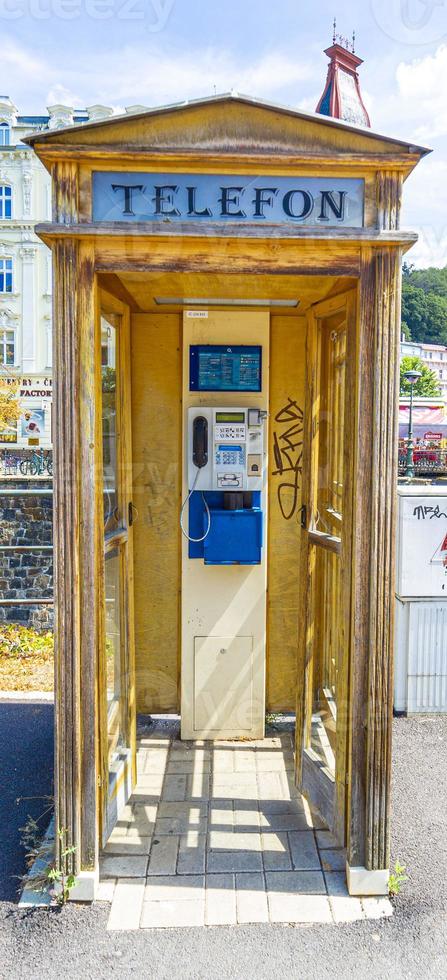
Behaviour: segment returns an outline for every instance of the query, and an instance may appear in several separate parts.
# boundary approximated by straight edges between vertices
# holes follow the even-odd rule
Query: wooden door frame
[[[125,680],[126,690],[126,732],[131,752],[131,782],[133,787],[136,782],[136,704],[133,567],[133,527],[130,521],[133,482],[132,475],[131,365],[130,360],[130,308],[102,287],[98,292],[98,300],[96,314],[98,321],[97,335],[100,343],[100,326],[101,316],[109,316],[119,320],[117,327],[117,401],[120,418],[118,441],[118,466],[120,474],[118,506],[122,513],[123,531],[116,533],[110,541],[105,541],[103,517],[101,521],[102,552],[101,581],[100,587],[102,598],[100,609],[100,644],[98,660],[98,767],[100,787],[99,824],[100,841],[104,839],[108,793],[109,772],[108,767],[108,730],[107,687],[104,656],[105,644],[105,595],[104,584],[106,551],[117,548],[120,562],[120,615],[122,627],[121,642],[122,652],[126,648],[128,675]],[[100,473],[102,476],[102,439],[97,450],[100,460]],[[95,354],[101,363],[100,350]]]
[[[355,390],[357,289],[351,289],[311,307],[307,319],[307,368],[302,500],[304,504],[300,562],[300,581],[307,584],[302,590],[300,616],[301,644],[305,649],[298,661],[305,668],[297,681],[296,747],[296,765],[297,783],[304,792],[313,795],[313,801],[323,817],[331,823],[331,829],[341,845],[345,845],[347,795],[346,788],[349,733],[349,695],[351,595],[352,476],[353,464],[351,451],[354,395]],[[314,622],[313,611],[315,607],[317,584],[316,554],[320,548],[340,555],[343,614],[342,618],[347,634],[340,642],[348,651],[337,699],[336,764],[334,781],[327,771],[312,764],[312,754],[306,746],[310,729],[313,693],[312,672],[320,622]],[[317,496],[319,463],[317,441],[320,411],[323,323],[342,312],[346,319],[346,359],[344,425],[344,496],[341,541],[313,527],[313,510]]]

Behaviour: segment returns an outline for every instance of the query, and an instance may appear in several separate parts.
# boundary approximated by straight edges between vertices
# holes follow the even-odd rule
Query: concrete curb
[[[54,702],[54,692],[36,691],[10,691],[0,690],[0,701],[21,701],[30,702],[34,701],[39,702]]]

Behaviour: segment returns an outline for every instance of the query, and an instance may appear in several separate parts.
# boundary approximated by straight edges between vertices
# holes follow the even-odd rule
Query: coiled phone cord
[[[193,485],[182,505],[180,516],[180,526],[182,533],[187,540],[192,543],[199,543],[205,540],[210,531],[211,525],[211,516],[209,506],[202,490],[201,492],[202,499],[207,515],[207,521],[208,523],[206,531],[204,535],[197,538],[191,537],[184,527],[183,522],[184,511],[188,504],[191,497],[195,490],[200,472],[200,468],[198,466]]]

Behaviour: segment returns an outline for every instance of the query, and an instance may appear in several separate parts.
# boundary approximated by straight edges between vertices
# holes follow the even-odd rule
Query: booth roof
[[[57,142],[58,134],[106,128],[125,120],[131,121],[147,117],[178,112],[190,108],[210,104],[224,104],[230,102],[238,102],[242,104],[255,106],[267,110],[292,116],[309,122],[313,121],[322,125],[338,128],[348,132],[356,133],[366,138],[388,142],[401,147],[409,153],[415,153],[423,156],[433,151],[429,148],[374,132],[368,127],[352,125],[347,123],[343,120],[313,112],[307,112],[280,104],[233,92],[187,100],[156,107],[148,108],[141,112],[117,114],[104,119],[33,134],[23,138],[23,142],[32,145],[37,142]]]

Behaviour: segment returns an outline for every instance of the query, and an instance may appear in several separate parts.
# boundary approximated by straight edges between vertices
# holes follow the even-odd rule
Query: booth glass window
[[[118,796],[108,791],[122,765],[126,765],[131,751],[131,719],[132,707],[130,699],[131,679],[130,667],[131,619],[129,612],[129,529],[125,518],[129,511],[127,482],[130,465],[128,445],[124,436],[126,431],[128,395],[128,363],[124,355],[128,347],[128,326],[118,314],[102,312],[100,323],[100,347],[102,407],[101,411],[103,460],[102,489],[104,508],[104,641],[102,645],[100,668],[101,738],[101,765],[104,778],[101,806],[102,834],[105,842],[117,818]]]
[[[123,658],[122,653],[123,639],[121,601],[121,560],[119,548],[115,548],[105,554],[105,635],[106,657],[106,678],[109,742],[109,752],[113,752],[124,740],[124,735],[121,715],[122,695],[125,682],[123,675]]]
[[[118,400],[117,365],[117,353],[118,334],[116,326],[109,318],[101,317],[101,364],[102,386],[102,431],[103,453],[103,483],[104,521],[106,534],[114,531],[119,525],[118,458],[118,441],[119,437],[117,404]]]

